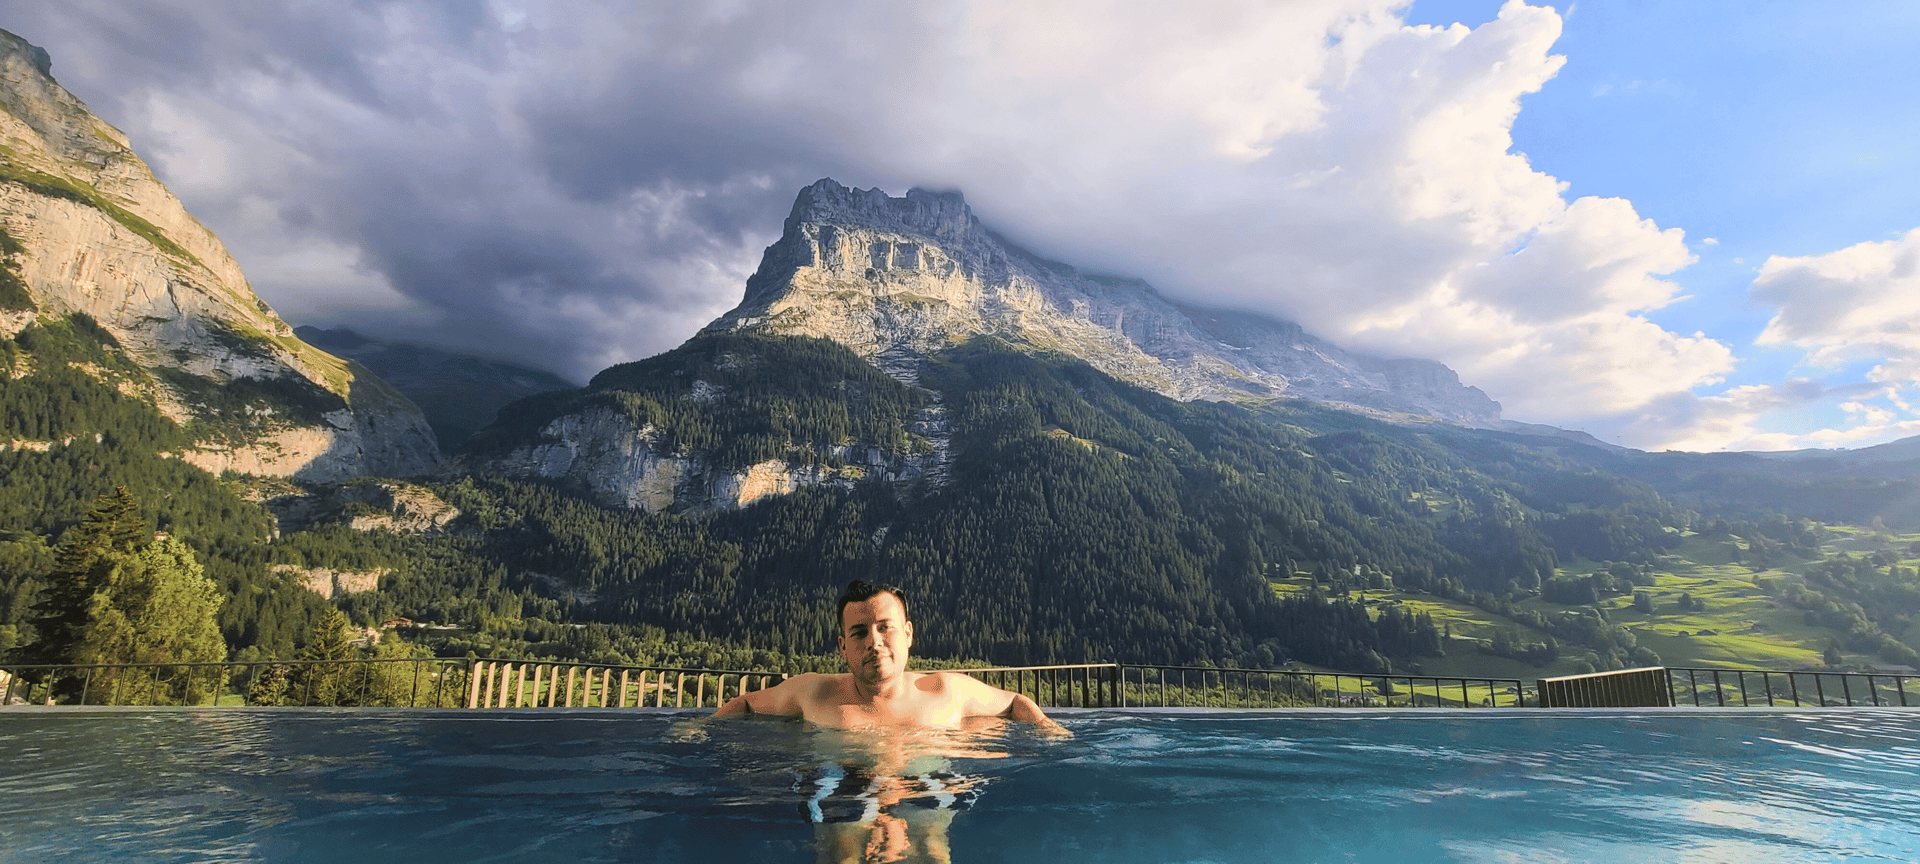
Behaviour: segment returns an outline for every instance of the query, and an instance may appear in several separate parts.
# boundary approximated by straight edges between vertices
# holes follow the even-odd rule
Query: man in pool
[[[798,716],[821,726],[840,728],[900,726],[962,728],[973,718],[1001,718],[1034,723],[1047,732],[1065,734],[1028,696],[996,688],[960,672],[919,673],[906,671],[914,633],[904,596],[897,587],[854,580],[839,599],[840,650],[851,672],[839,674],[804,673],[768,689],[743,693],[716,710],[715,717],[753,713]]]

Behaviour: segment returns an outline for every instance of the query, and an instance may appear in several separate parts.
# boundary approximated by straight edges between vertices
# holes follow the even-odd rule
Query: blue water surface
[[[1061,712],[1073,739],[1051,741],[1022,726],[977,736],[906,766],[928,808],[962,798],[945,829],[954,862],[1689,862],[1920,861],[1920,714],[1896,709],[1776,711],[1341,710],[1266,712]],[[865,798],[844,777],[858,775],[846,736],[775,719],[715,723],[683,740],[675,724],[707,712],[568,710],[479,711],[276,709],[20,709],[0,711],[0,861],[123,861],[452,862],[507,861],[814,861],[820,833],[809,812],[857,818]]]

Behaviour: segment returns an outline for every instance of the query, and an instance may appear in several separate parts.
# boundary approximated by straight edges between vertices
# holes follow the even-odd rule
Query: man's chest
[[[810,709],[807,719],[823,725],[845,728],[869,726],[915,726],[960,727],[963,721],[957,700],[942,694],[919,693],[912,698],[878,703],[836,702],[817,706],[818,716]]]

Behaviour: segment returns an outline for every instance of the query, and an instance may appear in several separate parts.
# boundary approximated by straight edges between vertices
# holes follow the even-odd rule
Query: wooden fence
[[[1669,672],[1663,666],[1543,679],[1537,681],[1539,707],[1562,708],[1623,707],[1667,707],[1673,705],[1672,683]]]
[[[733,696],[764,688],[785,679],[785,674],[667,667],[636,667],[528,661],[475,660],[471,668],[467,708],[609,707],[717,707]]]

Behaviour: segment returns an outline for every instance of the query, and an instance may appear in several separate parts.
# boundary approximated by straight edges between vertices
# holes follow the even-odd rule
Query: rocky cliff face
[[[557,480],[608,506],[692,514],[737,509],[767,497],[814,487],[850,489],[859,482],[912,483],[941,481],[945,466],[944,438],[938,439],[932,453],[904,454],[869,445],[856,444],[834,448],[834,463],[795,464],[786,459],[769,459],[742,467],[721,467],[703,454],[661,452],[655,430],[644,426],[636,428],[629,418],[616,411],[593,410],[559,417],[541,429],[538,439],[478,465],[485,472],[520,478]]]
[[[1110,375],[1179,399],[1233,400],[1296,397],[1374,412],[1414,415],[1476,426],[1499,424],[1499,406],[1443,365],[1429,361],[1382,359],[1343,350],[1292,325],[1249,314],[1198,309],[1170,302],[1144,281],[1091,274],[1026,252],[981,226],[959,194],[912,190],[903,199],[822,180],[800,192],[780,240],[768,248],[739,305],[707,329],[824,336],[848,346],[903,380],[913,380],[918,359],[977,335],[990,334],[1020,345],[1077,356]]]
[[[722,334],[698,337],[665,354],[601,371],[584,389],[538,395],[502,410],[496,423],[475,435],[458,459],[461,467],[489,475],[556,481],[608,506],[696,514],[738,508],[762,499],[810,487],[851,488],[860,483],[885,483],[901,488],[938,486],[946,479],[951,435],[939,395],[902,384],[840,345],[815,339],[742,337]]]
[[[1200,309],[1170,302],[1143,281],[1090,274],[1028,253],[981,226],[959,194],[911,190],[903,199],[822,180],[800,192],[780,240],[768,248],[739,305],[679,350],[648,360],[652,384],[617,383],[610,369],[577,394],[538,397],[502,411],[503,421],[478,434],[461,460],[473,471],[558,481],[612,506],[694,513],[734,508],[801,488],[875,482],[933,487],[946,482],[950,441],[941,394],[922,383],[926,359],[978,336],[994,336],[1021,349],[1074,356],[1115,377],[1181,400],[1249,400],[1304,398],[1376,414],[1486,426],[1502,426],[1498,405],[1439,363],[1370,357],[1343,350],[1290,324],[1247,314]],[[747,345],[741,336],[801,336],[830,340],[858,355],[845,361],[872,377],[876,367],[921,396],[899,430],[913,445],[854,438],[830,448],[789,440],[789,454],[748,464],[720,462],[702,449],[673,448],[649,417],[744,415],[728,407],[734,389],[764,378],[739,365],[754,362],[727,349],[712,357],[696,344]],[[849,380],[790,394],[796,401],[867,389]],[[648,397],[645,412],[605,395],[623,390]]]
[[[0,296],[0,337],[12,337],[38,320],[89,315],[147,375],[110,381],[124,391],[137,391],[182,425],[210,431],[179,456],[210,471],[230,470],[328,482],[367,474],[412,475],[437,471],[440,460],[432,432],[416,407],[365,369],[305,344],[259,299],[218,239],[194,219],[133,152],[127,139],[54,81],[46,52],[0,30],[0,229],[16,250],[9,256],[16,291]]]

